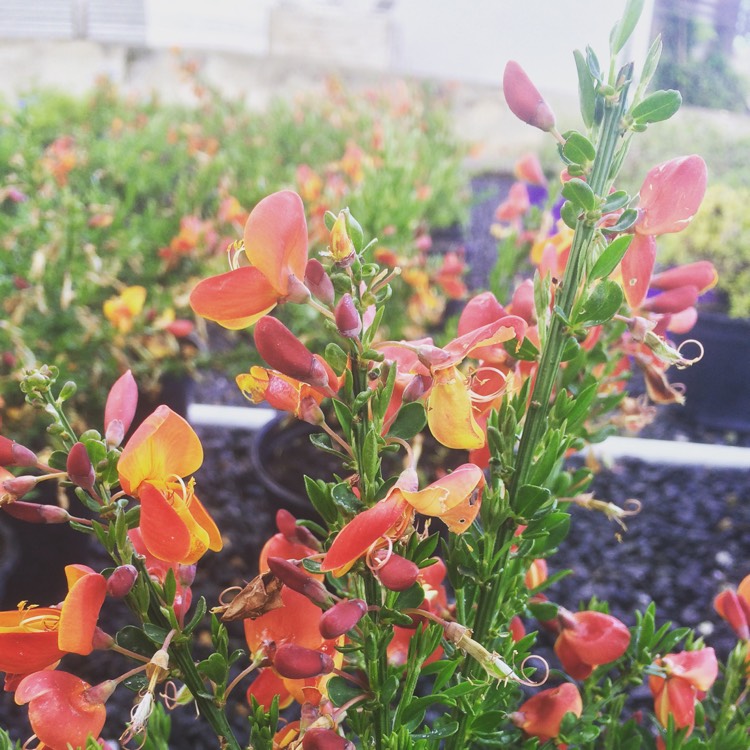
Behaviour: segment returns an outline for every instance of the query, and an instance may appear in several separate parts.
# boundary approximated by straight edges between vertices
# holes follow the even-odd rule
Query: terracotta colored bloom
[[[672,715],[676,729],[687,727],[691,732],[695,719],[695,704],[713,684],[718,674],[718,665],[713,647],[669,655],[656,660],[655,665],[665,669],[666,677],[654,676],[649,677],[649,687],[654,698],[654,709],[656,717],[665,728]]]
[[[640,215],[635,227],[636,233],[648,235],[658,235],[680,231],[688,225],[697,211],[705,194],[707,179],[707,171],[705,163],[702,158],[696,155],[691,155],[670,160],[653,168],[646,176],[640,190]]]
[[[592,672],[594,667],[612,662],[620,658],[628,648],[630,641],[630,632],[624,624],[610,615],[595,611],[570,612],[560,607],[558,613],[557,622],[560,628],[560,633],[556,641],[554,649],[566,672],[573,678],[581,680],[586,679]]]
[[[105,702],[114,690],[115,683],[109,682],[94,687],[71,674],[59,671],[40,671],[26,676],[20,683],[15,693],[15,700],[18,705],[29,704],[29,719],[33,730],[40,742],[50,750],[65,750],[69,747],[84,748],[88,737],[98,738],[106,719]]]
[[[106,595],[106,578],[84,565],[68,565],[65,569],[69,590],[61,608],[41,607],[20,608],[14,611],[0,612],[0,670],[12,674],[28,674],[54,665],[65,653],[90,654],[93,649],[93,641],[100,610]]]
[[[726,590],[717,595],[714,601],[714,607],[721,617],[727,621],[741,640],[750,640],[750,575],[744,578],[737,588],[736,592],[731,590]]]
[[[103,312],[108,321],[121,333],[127,333],[132,330],[135,320],[142,312],[145,302],[147,293],[145,287],[139,286],[131,286],[126,288],[117,296],[104,301]]]
[[[583,709],[581,696],[575,685],[571,683],[564,683],[560,686],[541,691],[523,703],[516,712],[510,714],[511,721],[528,735],[539,738],[540,743],[558,737],[562,720],[566,713],[573,713],[576,717],[580,717]]]
[[[222,548],[221,536],[213,521],[194,493],[192,479],[186,482],[182,479],[196,472],[203,460],[203,451],[198,436],[184,419],[165,405],[161,405],[139,426],[124,448],[118,464],[120,481],[124,491],[140,500],[141,506],[140,530],[145,546],[155,557],[168,562],[193,564],[209,549],[217,551]]]
[[[243,395],[253,403],[257,404],[264,401],[277,410],[289,412],[298,418],[307,421],[310,415],[315,411],[314,407],[320,404],[324,396],[319,390],[306,383],[276,371],[253,365],[248,373],[242,373],[236,377],[236,382]]]
[[[297,192],[281,191],[262,199],[251,212],[244,229],[244,256],[250,265],[240,265],[234,261],[231,271],[201,281],[191,293],[190,303],[196,313],[227,328],[238,329],[250,326],[281,302],[303,302],[310,294],[303,284],[308,250],[308,236],[303,204]]]

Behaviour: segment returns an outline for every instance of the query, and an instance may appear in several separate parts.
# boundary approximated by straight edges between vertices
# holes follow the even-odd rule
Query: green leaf
[[[52,468],[61,471],[66,471],[67,463],[67,453],[60,450],[55,450],[50,455],[47,464]]]
[[[376,417],[381,420],[384,418],[394,390],[398,368],[393,364],[388,370],[387,378],[385,383],[378,393],[377,400],[372,401],[374,408]]]
[[[578,394],[572,401],[571,407],[565,416],[567,423],[567,428],[569,432],[574,432],[585,419],[588,415],[598,391],[599,383],[593,383]]]
[[[115,640],[118,645],[150,659],[157,650],[153,642],[144,632],[140,627],[129,625],[124,627],[116,633]]]
[[[340,374],[347,368],[348,356],[340,346],[334,343],[329,343],[324,350],[324,357],[326,361],[331,366],[335,373]]]
[[[634,107],[630,113],[636,123],[641,125],[664,121],[672,117],[680,108],[682,101],[682,97],[679,91],[670,89],[653,92]]]
[[[367,480],[372,481],[377,477],[380,461],[378,447],[378,435],[373,431],[368,431],[365,436],[362,448],[362,465],[360,469]]]
[[[420,607],[424,599],[425,594],[423,588],[419,583],[415,583],[410,588],[400,592],[394,605],[394,609],[401,610]]]
[[[426,412],[424,406],[419,402],[412,402],[402,406],[388,432],[388,437],[397,437],[408,441],[424,429],[427,423]]]
[[[613,225],[601,227],[601,231],[605,233],[612,234],[620,233],[629,229],[634,225],[638,217],[638,211],[629,207],[622,213],[617,222]]]
[[[389,704],[393,699],[398,691],[400,683],[399,677],[397,675],[393,674],[385,680],[382,686],[380,694],[380,701],[384,704]]]
[[[582,118],[584,123],[587,128],[591,128],[594,122],[594,118],[596,102],[596,89],[593,77],[583,54],[578,50],[574,50],[574,56],[578,78],[578,87],[580,107]]]
[[[507,352],[516,359],[526,361],[536,361],[539,356],[539,350],[530,339],[524,338],[519,346],[515,340],[506,341],[503,345]]]
[[[517,492],[514,510],[519,517],[528,518],[534,515],[549,499],[551,495],[549,490],[543,487],[528,485],[523,485]]]
[[[564,157],[572,163],[585,166],[591,163],[594,159],[596,155],[596,150],[593,144],[584,136],[577,132],[572,132],[566,139],[565,143],[562,150]]]
[[[348,407],[342,402],[336,399],[332,399],[332,404],[337,418],[344,434],[347,439],[351,440],[351,430],[352,414]]]
[[[412,734],[414,739],[426,739],[430,740],[447,738],[455,734],[459,727],[458,721],[451,721],[439,726],[434,727],[425,732],[420,733],[416,732]]]
[[[596,195],[590,186],[583,180],[579,178],[572,178],[565,183],[561,191],[564,198],[579,207],[587,211],[595,209],[598,203]]]
[[[183,634],[188,635],[195,629],[202,619],[207,610],[207,606],[205,598],[201,596],[198,601],[193,616],[183,630]]]
[[[163,644],[168,632],[166,628],[149,623],[144,623],[143,628],[144,634],[155,644],[160,647]]]
[[[338,676],[333,676],[326,683],[326,690],[330,699],[335,706],[339,707],[351,700],[362,694],[362,688],[356,685],[349,680]]]
[[[663,44],[660,34],[654,40],[647,54],[644,64],[639,84],[639,89],[644,90],[647,88],[658,66],[661,55]]]
[[[592,280],[594,280],[608,277],[615,269],[622,259],[632,240],[632,235],[623,235],[613,240],[602,253],[594,264],[589,275]]]
[[[345,515],[354,515],[362,510],[362,503],[358,497],[354,494],[348,482],[342,482],[331,488],[331,496],[337,507],[343,511]]]
[[[624,301],[624,294],[620,285],[616,281],[605,279],[596,284],[583,304],[576,321],[577,324],[586,323],[590,325],[597,325],[607,322],[618,312]]]
[[[308,476],[304,476],[304,480],[307,494],[313,506],[320,516],[329,524],[335,523],[339,519],[338,511],[335,504],[327,490],[325,482],[321,480],[316,480]]]
[[[578,218],[580,211],[572,201],[566,200],[561,207],[560,211],[560,215],[564,223],[571,229],[575,229],[577,224]]]
[[[625,207],[631,201],[631,196],[626,191],[620,190],[609,194],[601,205],[600,209],[603,213],[607,213],[615,211]]]
[[[167,605],[171,606],[174,602],[177,587],[174,569],[170,567],[168,570],[163,584],[164,600]]]
[[[228,666],[224,657],[218,653],[213,653],[206,659],[198,663],[197,668],[202,674],[217,685],[223,685],[227,678]]]
[[[529,603],[528,608],[533,617],[541,621],[546,621],[553,620],[557,615],[558,609],[556,605],[548,602],[540,602],[538,603]]]
[[[638,22],[644,5],[644,0],[628,0],[621,19],[614,26],[610,34],[610,50],[612,55],[615,56],[620,52],[630,37]]]

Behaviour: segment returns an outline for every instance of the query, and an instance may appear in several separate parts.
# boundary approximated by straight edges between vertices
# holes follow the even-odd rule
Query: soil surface
[[[735,643],[732,633],[713,611],[712,599],[725,585],[735,585],[750,572],[750,472],[698,467],[678,468],[625,460],[604,469],[596,476],[593,488],[598,498],[622,504],[631,497],[642,501],[641,514],[629,519],[627,532],[599,514],[574,508],[571,532],[558,553],[549,560],[550,573],[569,568],[573,573],[549,589],[549,598],[571,609],[593,597],[609,601],[612,613],[632,625],[635,611],[655,600],[658,620],[696,628],[723,657]],[[194,587],[194,601],[202,594],[213,607],[222,589],[243,584],[255,575],[261,545],[275,531],[273,521],[277,508],[286,506],[301,516],[300,510],[262,484],[251,459],[251,434],[202,426],[198,431],[206,454],[197,476],[198,493],[222,531],[225,544],[223,552],[202,558]],[[108,565],[88,539],[64,527],[31,530],[49,534],[41,542],[1,518],[2,528],[12,527],[18,562],[4,594],[3,609],[12,609],[20,597],[43,605],[60,600],[66,591],[61,567],[68,561],[84,562],[100,570]],[[479,196],[465,240],[467,255],[474,268],[488,268],[494,247],[485,230],[507,180],[488,177],[475,180],[475,192]],[[642,436],[750,445],[750,434],[708,432],[684,419],[676,409],[665,409]],[[172,712],[172,748],[216,748],[216,743],[189,707]],[[95,653],[91,658],[66,657],[62,666],[92,682],[118,675],[130,667],[128,661],[115,655]],[[192,399],[202,403],[246,404],[229,376],[210,376],[195,383]],[[111,700],[104,738],[115,738],[121,733],[132,704],[132,694],[121,688]],[[15,738],[24,739],[30,735],[24,711],[15,706],[10,693],[0,696],[0,726],[10,729]],[[130,622],[123,604],[108,601],[102,613],[101,626],[110,633]],[[241,687],[230,706],[230,717],[241,740],[247,737],[244,691]],[[316,474],[305,452],[294,450],[291,462],[283,464],[281,475]],[[233,645],[243,647],[242,626],[230,624]],[[44,587],[29,589],[43,568]],[[478,288],[484,282],[472,273],[471,285]]]

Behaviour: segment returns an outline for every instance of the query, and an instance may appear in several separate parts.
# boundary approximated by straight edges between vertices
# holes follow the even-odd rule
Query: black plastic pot
[[[675,337],[680,342],[690,339],[697,339],[703,345],[705,352],[701,361],[682,371],[675,371],[670,380],[685,384],[686,404],[680,408],[685,417],[703,426],[714,429],[750,432],[750,391],[748,384],[750,369],[750,320],[734,319],[717,313],[701,312],[694,328],[686,335]],[[685,353],[689,357],[694,350],[686,348]]]

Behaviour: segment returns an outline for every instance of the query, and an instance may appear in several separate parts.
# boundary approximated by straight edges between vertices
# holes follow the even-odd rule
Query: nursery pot
[[[674,371],[671,380],[685,384],[686,403],[681,409],[687,418],[702,426],[714,429],[750,432],[750,390],[747,385],[750,368],[750,320],[734,319],[717,313],[701,312],[694,328],[687,334],[673,337],[680,343],[692,338],[700,341],[705,351],[703,359],[682,371]],[[689,358],[696,349],[686,347],[685,353]]]

